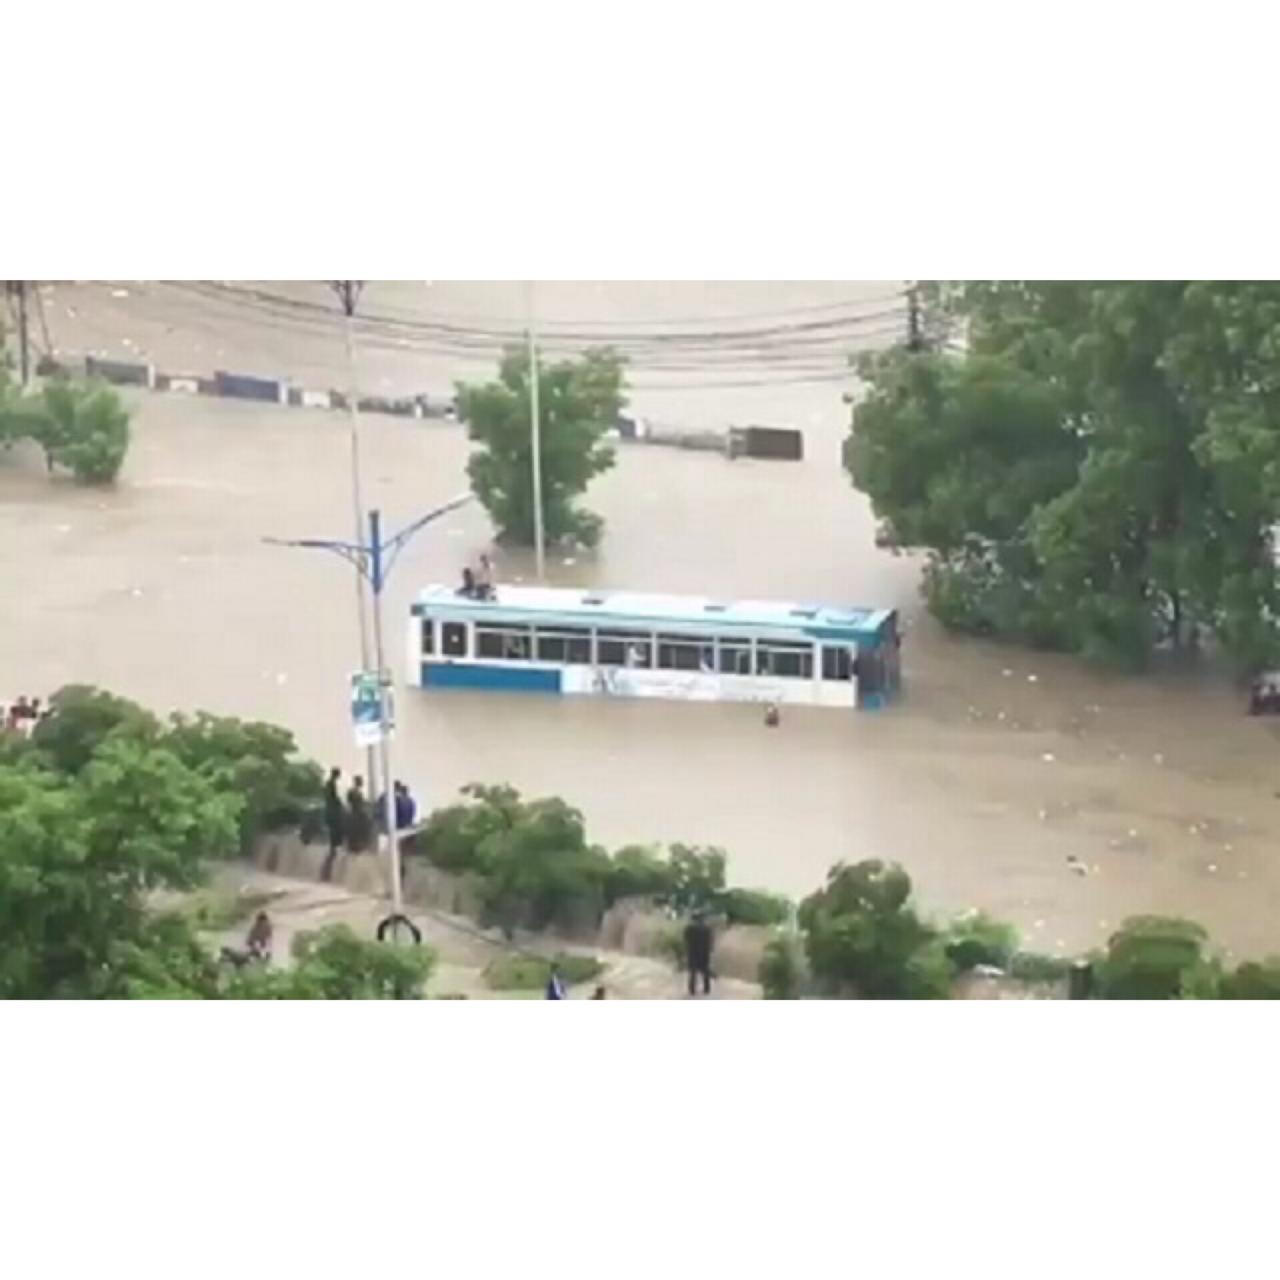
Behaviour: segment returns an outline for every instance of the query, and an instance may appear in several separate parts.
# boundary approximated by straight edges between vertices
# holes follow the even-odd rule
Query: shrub
[[[654,847],[633,845],[619,850],[612,858],[605,886],[606,906],[626,898],[647,898],[662,902],[668,901],[673,895],[676,887],[675,873],[669,860],[665,858]]]
[[[765,891],[735,888],[727,890],[721,897],[720,906],[729,924],[773,926],[786,924],[791,918],[792,904],[785,896]]]
[[[968,972],[980,964],[1007,969],[1017,947],[1018,938],[1017,931],[1010,925],[999,921],[981,912],[974,912],[951,923],[945,933],[945,948],[948,959],[958,972]]]
[[[477,851],[480,896],[484,923],[499,925],[509,938],[520,925],[535,930],[555,926],[570,929],[597,926],[604,907],[604,887],[609,871],[609,857],[600,847],[586,845],[582,814],[559,798],[532,801],[522,806],[512,826],[485,837]]]
[[[835,995],[851,990],[866,998],[936,998],[948,994],[952,973],[940,939],[909,905],[910,879],[900,866],[869,860],[852,865],[838,864],[830,871],[826,885],[804,901],[799,912],[811,971],[827,992]]]
[[[429,861],[447,872],[462,873],[478,870],[480,862],[479,848],[491,836],[511,828],[519,818],[524,808],[518,791],[508,786],[488,786],[481,784],[470,784],[461,790],[467,800],[432,812],[419,835],[420,848]]]
[[[543,990],[548,983],[553,962],[557,966],[567,987],[595,980],[603,970],[603,965],[596,957],[560,952],[553,959],[524,953],[508,953],[494,960],[484,971],[484,980],[491,989],[503,991],[528,990]]]
[[[1099,992],[1106,999],[1176,999],[1190,996],[1210,999],[1217,984],[1211,962],[1205,954],[1207,935],[1201,926],[1185,919],[1153,916],[1140,916],[1127,919],[1109,941],[1106,954],[1098,968]]]
[[[1265,1000],[1280,999],[1280,958],[1269,957],[1261,962],[1245,962],[1222,980],[1221,998],[1239,1000]]]
[[[299,934],[291,946],[295,963],[291,969],[285,970],[250,965],[227,979],[224,993],[232,998],[275,999],[418,999],[436,959],[431,948],[363,940],[347,925],[339,924]]]
[[[803,981],[803,959],[799,943],[793,936],[783,935],[770,940],[766,947],[759,966],[759,980],[765,999],[778,1000],[795,1000],[801,997]]]

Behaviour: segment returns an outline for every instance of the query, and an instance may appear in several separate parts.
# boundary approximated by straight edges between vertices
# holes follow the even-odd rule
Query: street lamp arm
[[[385,558],[381,573],[383,581],[388,577],[398,556],[407,544],[421,529],[443,516],[473,501],[475,495],[468,493],[459,496],[434,509],[412,522],[386,541],[383,547]]]
[[[295,548],[324,550],[335,554],[352,564],[363,577],[372,583],[373,579],[368,568],[369,548],[360,545],[334,540],[310,539],[283,539],[266,537],[261,540],[268,545]]]

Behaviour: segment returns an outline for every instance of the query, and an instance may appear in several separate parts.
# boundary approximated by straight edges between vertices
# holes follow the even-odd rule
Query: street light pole
[[[394,775],[392,771],[390,741],[392,726],[389,671],[385,668],[382,605],[383,588],[399,554],[413,537],[430,523],[472,501],[475,495],[468,493],[432,509],[389,538],[383,539],[380,513],[376,508],[368,514],[368,543],[359,538],[353,543],[336,540],[308,539],[293,540],[265,539],[268,544],[330,551],[352,563],[361,579],[368,582],[373,595],[373,631],[378,687],[379,752],[383,779],[384,850],[389,867],[393,917],[402,916],[402,874],[401,855],[395,822]]]
[[[360,447],[359,399],[354,328],[354,314],[363,286],[361,281],[331,281],[331,287],[337,296],[343,311],[348,381],[347,399],[350,425],[350,458],[355,540],[360,545],[364,536],[365,517],[363,507]],[[356,596],[362,672],[368,672],[370,665],[369,627],[364,574],[357,564],[354,580]],[[370,795],[377,795],[377,774],[375,750],[370,746],[366,751],[366,771]]]
[[[379,744],[381,775],[383,779],[383,816],[385,831],[385,850],[390,871],[393,915],[402,915],[402,870],[399,842],[397,838],[394,779],[391,762],[390,674],[386,672],[384,659],[382,589],[384,578],[383,549],[379,509],[369,511],[370,582],[373,588],[373,627],[374,651],[379,693]]]
[[[532,492],[533,496],[536,577],[541,582],[544,577],[545,565],[544,520],[542,488],[540,406],[539,402],[540,380],[537,345],[534,282],[530,281],[527,287],[528,315],[528,340],[531,435]]]

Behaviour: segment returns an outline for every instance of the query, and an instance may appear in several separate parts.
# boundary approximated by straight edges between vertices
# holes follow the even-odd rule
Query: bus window
[[[845,646],[824,646],[822,653],[822,678],[827,681],[850,681],[852,677],[852,660],[849,648]]]
[[[652,638],[648,632],[600,631],[597,638],[597,664],[604,666],[647,668],[652,665]]]
[[[751,675],[751,641],[740,638],[722,638],[718,640],[719,652],[719,671],[724,674],[747,676]]]
[[[536,651],[538,660],[559,663],[589,665],[591,660],[591,632],[585,629],[571,628],[557,628],[553,631],[539,629],[536,634]]]
[[[702,669],[703,645],[702,637],[683,635],[658,635],[657,667],[668,670],[697,671]]]
[[[476,627],[476,648],[478,657],[502,660],[527,660],[530,652],[531,629],[526,627]]]
[[[435,649],[435,624],[430,618],[422,618],[422,643],[421,652],[424,657],[430,657],[434,655]]]
[[[467,656],[468,645],[466,623],[447,622],[442,625],[442,649],[445,656],[453,658],[462,658]]]
[[[797,644],[779,641],[761,641],[757,647],[757,675],[784,678],[811,678],[813,673],[813,655],[812,646],[807,644]]]

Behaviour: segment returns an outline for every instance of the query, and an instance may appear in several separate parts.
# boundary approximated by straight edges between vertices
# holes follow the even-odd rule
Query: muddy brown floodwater
[[[554,582],[899,606],[907,619],[904,702],[881,715],[789,708],[779,731],[767,731],[751,707],[399,692],[398,769],[427,803],[442,803],[468,780],[506,780],[531,793],[560,793],[581,807],[600,841],[684,840],[724,845],[735,882],[806,893],[836,860],[878,856],[903,861],[930,909],[982,908],[1017,922],[1033,946],[1066,952],[1097,942],[1126,914],[1167,911],[1195,917],[1236,954],[1280,951],[1280,872],[1272,853],[1279,751],[1272,725],[1243,716],[1240,698],[1221,683],[1102,676],[1072,661],[946,637],[920,614],[917,563],[876,550],[870,508],[840,472],[838,450],[848,421],[838,377],[798,384],[776,370],[759,375],[745,357],[739,386],[724,370],[635,369],[635,408],[672,425],[793,424],[805,428],[809,456],[801,465],[727,461],[716,456],[621,445],[617,468],[594,484],[588,502],[608,520],[601,553],[549,566]],[[348,435],[341,415],[137,392],[135,445],[119,488],[101,493],[47,480],[37,459],[19,450],[0,466],[0,694],[47,691],[72,680],[98,683],[163,709],[201,707],[288,723],[309,753],[358,769],[346,721],[345,681],[358,652],[349,571],[331,556],[266,547],[261,538],[349,533]],[[337,333],[151,286],[58,285],[43,296],[53,344],[65,350],[154,358],[165,370],[279,372],[312,386],[342,384],[342,348]],[[706,315],[746,316],[885,296],[885,284],[542,285],[539,309],[564,320],[670,322]],[[394,526],[465,488],[466,434],[451,423],[364,418],[367,494]],[[422,584],[450,580],[490,537],[483,511],[468,507],[418,539],[400,561],[388,595],[393,661],[401,668],[406,608]],[[520,319],[517,285],[371,285],[365,301],[412,313]],[[379,343],[362,350],[363,384],[376,391],[447,391],[453,377],[483,374],[487,362]],[[505,554],[499,577],[529,576],[528,562]]]

